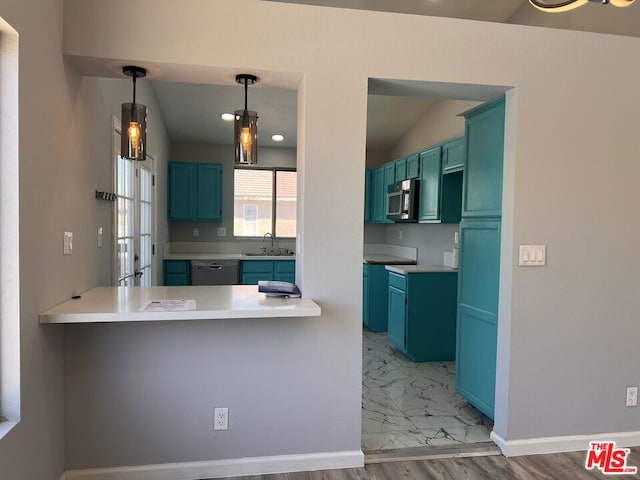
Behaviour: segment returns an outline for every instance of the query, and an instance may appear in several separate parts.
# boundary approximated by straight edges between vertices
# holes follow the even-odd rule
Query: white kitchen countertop
[[[457,273],[458,269],[453,268],[445,266],[423,265],[388,265],[384,268],[389,271],[404,275],[414,273]]]
[[[258,291],[258,287],[254,285],[233,285],[231,286],[182,286],[160,287],[96,287],[86,292],[78,299],[71,299],[46,311],[40,315],[40,323],[80,323],[197,320],[298,317],[321,316],[321,308],[310,298],[290,298],[268,297]],[[151,300],[179,300],[195,299],[197,309],[184,311],[151,312],[139,311]]]
[[[415,264],[415,260],[408,258],[391,255],[383,254],[369,254],[365,253],[363,259],[364,263],[377,264]]]

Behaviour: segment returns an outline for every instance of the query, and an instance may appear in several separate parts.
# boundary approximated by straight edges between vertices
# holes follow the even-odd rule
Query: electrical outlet
[[[103,246],[103,227],[98,227],[97,232],[97,247],[100,248]]]
[[[192,230],[192,236],[195,237],[199,237],[199,229],[198,227],[194,227]]]
[[[218,227],[217,230],[217,236],[222,237],[226,236],[226,228],[224,227]]]
[[[629,386],[626,390],[626,406],[629,407],[633,407],[637,406],[638,402],[638,387],[636,386]]]
[[[228,408],[214,408],[214,430],[228,430]]]
[[[403,234],[402,230],[399,230],[398,233],[398,240],[402,240],[402,236]]]

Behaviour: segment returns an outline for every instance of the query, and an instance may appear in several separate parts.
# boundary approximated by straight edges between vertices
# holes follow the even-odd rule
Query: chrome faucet
[[[271,249],[269,253],[274,253],[275,249],[274,248],[274,240],[273,235],[269,232],[268,232],[264,234],[262,242],[263,240],[263,243],[266,238],[268,235],[271,239]],[[265,251],[266,253],[266,249],[263,248]]]

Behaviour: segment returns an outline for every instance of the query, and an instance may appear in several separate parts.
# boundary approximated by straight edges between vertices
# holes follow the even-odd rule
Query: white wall
[[[171,242],[230,242],[239,243],[233,237],[233,223],[234,213],[233,200],[234,170],[234,145],[199,144],[193,143],[173,142],[171,146],[171,160],[176,161],[202,163],[221,163],[223,168],[223,209],[222,222],[170,222],[169,227],[169,238]],[[267,147],[259,147],[258,162],[260,167],[277,167],[296,168],[296,150],[291,148]],[[223,237],[217,237],[217,227],[225,227],[227,235]],[[193,237],[193,227],[199,228],[199,237]]]
[[[367,85],[368,77],[515,86],[508,99],[505,204],[511,213],[503,218],[503,264],[501,295],[511,293],[507,309],[501,308],[496,432],[508,439],[640,430],[637,412],[623,407],[625,385],[639,383],[636,310],[638,258],[635,253],[640,226],[634,221],[640,194],[636,186],[640,165],[635,161],[640,145],[635,129],[639,91],[625,88],[601,88],[617,77],[634,86],[640,79],[640,65],[625,60],[640,55],[639,40],[514,26],[412,16],[305,7],[250,0],[186,1],[152,0],[66,0],[65,52],[108,64],[142,59],[156,66],[162,79],[174,80],[179,72],[253,68],[273,72],[300,72],[298,168],[301,173],[302,252],[298,266],[305,294],[317,299],[324,312],[320,319],[194,323],[192,329],[170,325],[72,326],[65,344],[66,466],[99,466],[359,449],[360,439],[362,207]],[[70,155],[65,148],[82,128],[71,123],[72,98],[81,78],[61,63],[59,43],[61,24],[56,4],[20,5],[6,1],[5,16],[21,33],[21,124],[38,133],[38,143],[21,139],[22,303],[24,421],[0,443],[0,462],[12,478],[54,478],[62,467],[62,337],[59,328],[38,326],[36,313],[96,280],[95,268],[80,255],[64,258],[59,251],[62,229],[78,230],[96,214],[82,202],[94,177],[85,165],[89,147]],[[547,243],[549,266],[536,269],[511,268],[513,246],[531,242]],[[222,437],[200,429],[211,421],[212,406],[226,404],[239,428]],[[240,14],[256,40],[255,49],[243,52],[241,66],[233,41],[236,26],[227,20]],[[283,429],[266,420],[267,414],[291,420]],[[167,412],[174,416],[159,436],[156,429],[167,421]],[[175,379],[193,365],[197,369],[185,378]],[[217,362],[216,378],[204,368]],[[82,425],[91,412],[93,424]]]

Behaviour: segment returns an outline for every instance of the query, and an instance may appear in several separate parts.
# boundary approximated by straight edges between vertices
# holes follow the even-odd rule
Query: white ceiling
[[[548,14],[535,11],[526,0],[266,0],[278,2],[349,8],[510,23],[541,25],[598,32],[640,36],[640,4],[623,9],[590,3],[568,14]],[[180,83],[180,77],[171,78],[176,82],[162,82],[154,79],[152,70],[150,78],[171,139],[174,141],[233,144],[233,123],[220,120],[220,114],[244,108],[244,86],[233,83],[233,75],[227,72],[221,81],[211,77],[211,72],[203,71],[200,79],[188,78],[190,82],[199,81],[204,83]],[[386,150],[392,147],[415,120],[425,113],[435,98],[451,98],[471,100],[493,100],[505,91],[500,87],[486,88],[474,91],[467,86],[455,86],[384,80],[370,80],[367,125],[367,148],[373,150]],[[248,88],[248,108],[259,113],[259,146],[296,147],[297,97],[294,83],[285,83],[290,90],[272,88],[273,79],[260,72],[246,72],[263,75],[264,81]],[[285,137],[285,142],[275,143],[270,139],[273,133],[282,133]]]

